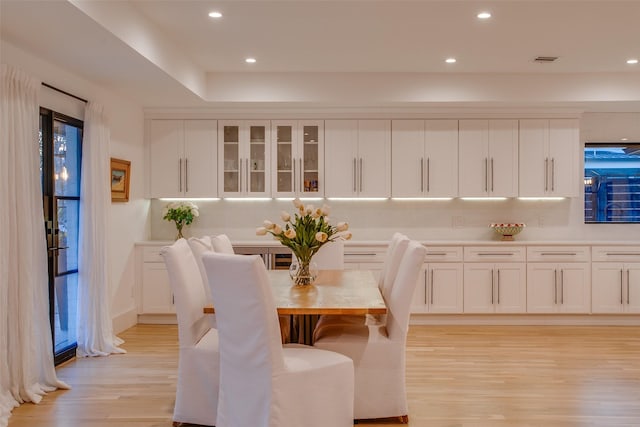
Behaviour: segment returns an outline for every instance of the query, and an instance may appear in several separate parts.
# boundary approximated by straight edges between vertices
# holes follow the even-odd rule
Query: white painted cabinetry
[[[272,131],[271,144],[272,196],[277,197],[324,197],[324,126],[323,121],[271,121]]]
[[[636,247],[594,247],[592,269],[593,282],[592,299],[592,312],[597,313],[640,313],[640,246]]]
[[[458,120],[392,120],[392,196],[400,198],[419,197],[456,197],[458,193]]]
[[[527,248],[527,313],[589,313],[591,309],[591,291],[590,252],[589,247],[536,246]]]
[[[514,197],[518,195],[518,120],[459,120],[459,197]]]
[[[141,256],[141,295],[140,314],[171,314],[175,313],[175,309],[173,295],[170,286],[168,275],[164,261],[160,254],[161,246],[144,246],[138,248]]]
[[[325,120],[325,163],[327,171],[325,197],[342,198],[360,197],[387,198],[391,196],[391,120]]]
[[[533,119],[519,121],[519,154],[520,158],[519,171],[519,196],[524,197],[574,197],[578,195],[580,179],[581,175],[578,170],[579,160],[579,132],[578,119]]]
[[[219,151],[218,155],[219,161],[219,194],[223,197],[271,197],[270,186],[271,181],[270,168],[270,151],[268,147],[270,135],[270,121],[219,121],[218,131]]]
[[[513,246],[508,248],[494,247],[464,247],[464,313],[524,313],[526,309],[526,277],[525,248]]]
[[[463,288],[462,247],[456,246],[433,246],[427,248],[424,265],[421,271],[413,298],[411,312],[416,313],[463,313]]]
[[[149,175],[149,190],[151,198],[170,197],[189,197],[193,198],[216,197],[217,193],[216,161],[217,149],[216,120],[149,120],[148,127]]]

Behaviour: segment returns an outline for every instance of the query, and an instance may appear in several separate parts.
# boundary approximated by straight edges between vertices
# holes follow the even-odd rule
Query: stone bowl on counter
[[[515,235],[519,234],[526,225],[523,223],[493,223],[488,226],[491,228],[498,234],[502,236],[501,239],[503,241],[513,241]]]

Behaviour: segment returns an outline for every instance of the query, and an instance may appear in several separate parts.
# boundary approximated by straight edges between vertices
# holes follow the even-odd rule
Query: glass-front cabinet
[[[272,168],[273,172],[272,177],[273,197],[324,197],[324,130],[323,121],[319,121],[272,121]]]
[[[268,148],[268,140],[270,132],[270,121],[219,121],[219,146],[219,194],[223,197],[270,197],[270,175],[269,168],[270,152]]]

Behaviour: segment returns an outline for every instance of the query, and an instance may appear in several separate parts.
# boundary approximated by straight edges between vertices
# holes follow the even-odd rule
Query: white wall
[[[143,112],[140,106],[106,88],[92,83],[81,77],[42,60],[19,48],[1,39],[0,43],[1,61],[18,67],[29,74],[47,83],[85,99],[94,101],[103,105],[110,124],[111,136],[111,156],[130,160],[132,169],[130,196],[130,203],[111,204],[111,220],[108,244],[109,248],[111,309],[116,334],[137,322],[135,301],[133,297],[134,278],[134,242],[147,239],[150,231],[148,217],[149,201],[143,198],[144,194],[143,184],[144,168],[143,142],[144,126]],[[84,104],[44,87],[41,92],[41,102],[45,106],[82,119]]]

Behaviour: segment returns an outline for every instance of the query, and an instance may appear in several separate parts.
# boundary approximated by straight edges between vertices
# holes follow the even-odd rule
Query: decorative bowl
[[[521,232],[521,230],[527,226],[523,223],[493,223],[489,225],[494,231],[502,236],[501,241],[512,241],[515,239],[512,237]]]

